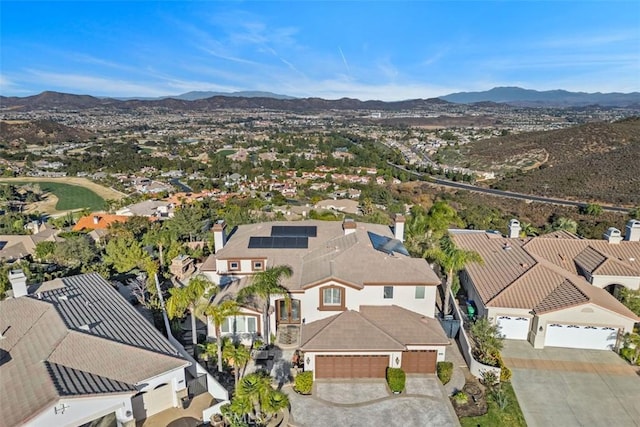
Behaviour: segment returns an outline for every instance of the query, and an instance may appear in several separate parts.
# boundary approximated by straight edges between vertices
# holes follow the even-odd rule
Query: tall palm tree
[[[445,236],[440,242],[439,247],[426,251],[425,255],[427,258],[435,260],[446,274],[446,282],[443,306],[442,311],[443,315],[449,314],[450,295],[453,282],[455,275],[465,267],[468,263],[474,263],[483,264],[484,262],[480,255],[474,251],[470,251],[457,248],[449,236]]]
[[[227,318],[233,317],[239,314],[239,307],[236,301],[232,300],[226,300],[217,305],[208,305],[204,310],[204,314],[207,314],[209,320],[213,323],[216,335],[217,353],[217,364],[218,372],[222,372],[223,368],[222,363],[222,339],[221,326]]]
[[[273,415],[284,408],[289,406],[289,401],[287,396],[283,392],[273,389],[270,376],[264,372],[256,372],[245,377],[238,383],[233,401],[237,399],[236,408],[250,414],[257,421],[259,425],[266,425]]]
[[[189,310],[191,315],[192,337],[192,342],[195,350],[197,344],[196,313],[198,307],[205,294],[214,295],[219,288],[204,275],[199,275],[191,278],[187,286],[181,287],[175,287],[169,290],[171,296],[167,299],[166,306],[167,316],[171,319],[184,316],[185,312]]]
[[[240,291],[238,297],[243,299],[251,295],[255,295],[265,300],[265,307],[263,313],[265,329],[265,334],[264,341],[270,345],[270,331],[269,316],[270,296],[273,294],[281,294],[288,295],[288,290],[279,283],[285,277],[291,277],[293,271],[291,267],[287,265],[272,266],[254,275],[251,281],[251,284]]]
[[[223,353],[222,357],[226,360],[228,364],[234,368],[234,377],[235,383],[237,386],[239,379],[240,375],[240,371],[247,363],[250,359],[250,353],[249,349],[240,343],[229,342],[223,349]]]

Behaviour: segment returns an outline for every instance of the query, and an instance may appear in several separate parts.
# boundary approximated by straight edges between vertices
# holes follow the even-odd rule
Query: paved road
[[[480,187],[470,184],[462,183],[434,177],[421,173],[409,170],[402,166],[389,163],[391,165],[417,176],[428,178],[428,182],[445,187],[461,189],[503,197],[539,202],[558,205],[580,207],[585,207],[589,203],[554,198],[544,197],[500,190]],[[606,211],[625,213],[629,212],[629,208],[605,205],[599,205]]]

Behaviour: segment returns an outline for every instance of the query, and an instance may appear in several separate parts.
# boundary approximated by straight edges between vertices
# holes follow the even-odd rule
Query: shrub
[[[494,358],[498,361],[498,366],[501,368],[500,379],[501,382],[508,382],[511,380],[512,374],[511,370],[505,365],[501,357],[501,353],[496,353]]]
[[[437,375],[443,385],[448,383],[451,379],[453,371],[453,362],[443,361],[445,362],[437,362]]]
[[[313,371],[306,371],[298,374],[295,378],[294,383],[294,387],[296,391],[302,394],[311,394],[312,389],[313,385]]]
[[[463,391],[458,391],[452,397],[454,401],[458,404],[462,405],[467,403],[468,401],[468,395]]]
[[[400,368],[387,368],[386,374],[386,378],[390,388],[394,392],[400,392],[404,390],[405,386],[406,379],[406,375],[404,371]]]
[[[497,387],[492,393],[492,395],[493,399],[500,410],[505,410],[509,402],[508,401],[508,397],[507,395],[501,387]]]
[[[633,364],[633,360],[635,355],[635,349],[626,347],[628,348],[621,348],[620,351],[620,355],[626,360],[632,364]],[[635,364],[639,366],[640,366],[640,358],[638,358]]]
[[[482,378],[482,384],[483,384],[488,387],[493,387],[497,382],[498,384],[498,378],[495,372],[491,370],[486,370],[481,372]]]

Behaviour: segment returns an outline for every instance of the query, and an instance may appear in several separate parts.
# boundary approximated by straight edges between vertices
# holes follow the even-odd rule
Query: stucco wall
[[[131,398],[132,394],[119,395],[84,397],[69,399],[61,399],[56,403],[25,424],[27,426],[39,427],[46,426],[66,427],[77,426],[114,412],[120,425],[133,419],[131,403]],[[58,407],[58,414],[54,409]],[[65,409],[61,410],[63,404]]]
[[[617,284],[633,290],[637,290],[640,289],[640,277],[620,276],[611,276],[593,275],[591,284],[600,288],[604,288],[607,286]]]
[[[545,335],[548,324],[559,323],[564,324],[591,325],[603,327],[609,327],[620,328],[624,331],[633,331],[634,319],[630,319],[593,304],[585,304],[558,311],[539,315],[532,323],[531,338],[530,340],[535,348],[544,348]]]

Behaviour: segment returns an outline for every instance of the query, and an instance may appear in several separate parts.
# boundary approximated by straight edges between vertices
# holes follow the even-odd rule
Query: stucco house
[[[619,337],[625,332],[630,332],[640,319],[613,296],[621,286],[631,289],[640,289],[640,222],[635,220],[628,221],[625,238],[618,229],[610,228],[602,240],[580,238],[568,232],[560,231],[536,237],[521,238],[519,221],[511,219],[509,237],[492,231],[450,230],[457,247],[478,252],[484,260],[484,265],[469,264],[461,274],[461,284],[477,308],[478,314],[499,325],[506,339],[527,340],[536,348],[548,346],[591,349],[612,349],[617,345]]]
[[[404,218],[398,216],[393,230],[385,225],[361,223],[349,220],[342,223],[329,221],[271,222],[239,226],[227,237],[224,223],[216,223],[213,230],[216,252],[205,261],[200,270],[224,288],[217,300],[233,296],[250,282],[251,276],[272,266],[289,265],[293,272],[292,277],[283,279],[282,284],[288,291],[288,295],[273,295],[269,303],[269,323],[279,342],[298,345],[305,353],[305,369],[312,370],[317,378],[342,377],[383,377],[387,366],[404,368],[409,372],[435,372],[436,362],[443,360],[449,342],[438,321],[434,319],[436,290],[440,281],[425,260],[410,257],[403,245]],[[244,336],[268,336],[262,317],[264,302],[255,301],[244,306],[242,315],[228,321],[222,328],[222,333]],[[209,335],[215,337],[214,328],[210,324]]]
[[[96,274],[87,274],[57,279],[27,288],[25,275],[19,270],[10,273],[14,296],[0,302],[0,388],[3,392],[0,402],[0,424],[10,426],[55,426],[104,425],[135,426],[136,421],[146,418],[166,409],[179,406],[179,397],[186,393],[185,369],[190,363],[106,281]]]
[[[34,255],[37,244],[44,241],[57,242],[65,241],[58,235],[61,231],[45,224],[40,224],[33,222],[28,224],[27,227],[33,234],[21,235],[0,235],[0,261],[12,262],[26,258]]]

